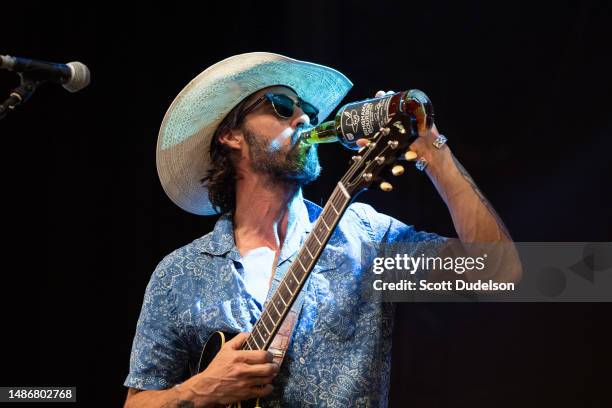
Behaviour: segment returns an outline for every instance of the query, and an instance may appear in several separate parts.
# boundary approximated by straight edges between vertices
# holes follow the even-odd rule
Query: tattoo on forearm
[[[496,222],[499,227],[501,232],[509,239],[511,240],[511,237],[508,231],[503,222],[492,206],[477,187],[476,184],[465,168],[462,166],[455,156],[451,154],[452,158],[460,173],[470,186],[478,197],[482,203],[492,216]]]

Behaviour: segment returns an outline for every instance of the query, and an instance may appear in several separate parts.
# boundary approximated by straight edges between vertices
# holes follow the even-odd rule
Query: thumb
[[[237,350],[241,347],[244,342],[249,335],[249,333],[245,332],[238,334],[225,344],[228,347],[232,349]]]

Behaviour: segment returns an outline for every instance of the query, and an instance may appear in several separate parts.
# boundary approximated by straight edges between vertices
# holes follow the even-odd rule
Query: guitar
[[[399,113],[395,114],[384,127],[374,134],[367,146],[362,147],[356,155],[352,157],[352,164],[347,172],[337,185],[314,226],[275,292],[265,306],[260,317],[253,327],[251,333],[242,346],[242,350],[268,350],[276,334],[299,294],[339,221],[351,202],[357,195],[378,181],[382,191],[389,191],[393,188],[390,183],[381,180],[382,173],[394,164],[391,173],[396,176],[402,174],[405,170],[395,162],[403,156],[408,147],[417,136],[419,130],[432,128],[433,122],[433,109],[430,101],[424,93],[415,90],[409,92],[408,107],[409,114]],[[203,371],[210,363],[222,346],[236,335],[216,331],[209,338],[205,344],[198,366],[198,373]],[[242,408],[259,407],[259,400],[250,400],[227,405],[228,408]]]

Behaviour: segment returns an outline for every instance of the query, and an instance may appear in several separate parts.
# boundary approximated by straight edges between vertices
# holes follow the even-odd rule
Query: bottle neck
[[[317,126],[311,129],[302,132],[300,135],[301,142],[309,145],[325,143],[329,143],[338,142],[339,140],[335,127],[335,121],[327,121],[329,122],[324,122]]]

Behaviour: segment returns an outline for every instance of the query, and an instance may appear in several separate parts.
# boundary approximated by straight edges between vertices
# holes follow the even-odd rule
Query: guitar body
[[[237,335],[237,333],[229,333],[217,331],[212,334],[207,340],[202,351],[202,352],[198,366],[198,373],[199,373],[206,369],[226,342],[227,342]],[[242,401],[227,405],[226,408],[255,408],[259,405],[257,400],[252,400]]]

